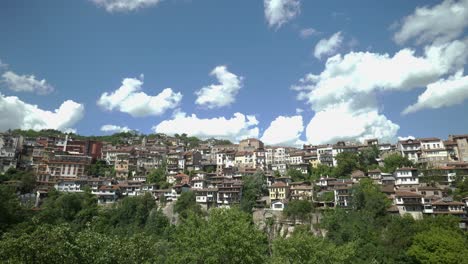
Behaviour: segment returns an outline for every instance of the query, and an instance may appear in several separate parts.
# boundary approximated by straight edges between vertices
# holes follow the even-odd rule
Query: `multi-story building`
[[[334,163],[333,162],[333,147],[330,145],[323,145],[317,147],[317,154],[320,164],[326,165],[331,167]]]
[[[448,153],[444,145],[443,141],[438,138],[419,138],[418,140],[421,144],[421,153],[418,161],[421,163],[424,163],[432,167],[440,166],[446,164],[448,161]]]
[[[290,190],[290,186],[287,184],[283,182],[279,181],[275,182],[275,183],[268,187],[270,200],[279,200],[288,199],[289,197]]]
[[[421,143],[417,140],[412,139],[409,139],[405,140],[400,140],[398,143],[398,147],[397,147],[400,153],[403,157],[407,157],[410,160],[416,163],[418,162],[420,153],[421,151]]]
[[[408,188],[415,187],[419,185],[419,181],[418,172],[416,168],[403,167],[403,168],[397,168],[394,174],[395,178],[395,185],[399,188]]]
[[[336,207],[347,208],[351,206],[352,190],[352,186],[348,185],[339,185],[334,188],[334,195],[335,205]]]
[[[241,199],[243,182],[239,181],[231,180],[232,181],[226,180],[221,183],[217,185],[218,193],[217,202],[218,206],[229,206],[235,204],[239,204]]]
[[[346,152],[358,152],[359,147],[356,145],[347,145],[343,142],[336,142],[338,143],[334,145],[333,144],[331,153],[332,155],[332,166],[337,166],[337,163],[336,156],[341,153]]]
[[[238,147],[238,151],[247,151],[252,152],[259,149],[264,149],[264,143],[261,141],[257,139],[253,138],[249,138],[240,141]]]
[[[255,163],[254,152],[248,151],[238,151],[235,155],[235,164],[239,169],[239,170],[243,171],[247,169],[254,169],[255,167]]]
[[[449,140],[452,141],[456,142],[457,146],[458,161],[463,162],[468,162],[468,134],[464,134],[466,135],[449,135]]]
[[[313,198],[313,186],[309,184],[305,183],[294,183],[294,182],[290,184],[290,196],[292,200],[312,200]]]
[[[45,173],[49,174],[57,179],[60,178],[78,178],[86,176],[86,171],[87,167],[91,164],[91,156],[74,155],[70,155],[66,153],[57,154],[51,153],[45,157],[44,157],[43,161],[46,166]]]
[[[397,207],[400,214],[401,215],[409,214],[415,219],[421,219],[422,217],[423,207],[422,200],[423,196],[417,193],[408,191],[396,191],[395,194],[395,198],[394,203]]]
[[[105,160],[108,165],[114,165],[114,164],[116,160],[117,156],[122,155],[129,155],[127,156],[133,155],[135,151],[134,147],[121,147],[107,146],[102,148],[102,159]]]
[[[235,167],[236,165],[236,151],[232,150],[227,150],[225,151],[221,151],[216,153],[216,171],[218,175],[219,175],[223,174],[226,169],[229,170]]]
[[[22,148],[23,140],[23,136],[15,136],[5,133],[0,135],[0,173],[7,171],[10,168],[16,168],[18,161],[18,155]]]
[[[117,178],[120,179],[124,179],[128,178],[129,174],[129,155],[124,154],[122,155],[118,155],[115,159],[114,164],[114,168],[116,175]]]

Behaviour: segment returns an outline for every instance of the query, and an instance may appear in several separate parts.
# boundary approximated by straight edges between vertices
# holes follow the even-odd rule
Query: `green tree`
[[[302,221],[309,219],[313,210],[313,207],[311,202],[306,200],[291,200],[287,205],[283,212],[283,213],[286,217],[291,218],[295,221],[294,222],[298,219]]]
[[[98,160],[89,166],[88,171],[89,175],[98,176],[114,176],[115,174],[114,166],[110,165],[107,165],[106,161],[102,160]]]
[[[395,153],[388,156],[384,159],[384,167],[383,169],[385,172],[392,173],[398,168],[403,167],[410,167],[414,166],[413,162],[411,162],[408,158],[404,157],[397,153]]]
[[[259,230],[252,222],[252,216],[237,209],[211,209],[207,219],[190,214],[181,224],[176,227],[173,237],[173,241],[172,248],[169,259],[169,263],[244,263],[263,263],[267,260],[268,246],[266,234]]]
[[[378,165],[377,159],[379,158],[380,151],[376,145],[374,145],[360,150],[359,155],[359,160],[361,168],[365,169],[367,172],[371,166],[375,166]]]
[[[157,210],[154,208],[150,213],[150,214],[146,222],[145,228],[145,232],[149,234],[153,234],[157,236],[165,236],[167,231],[170,224],[169,220],[163,213],[161,209]]]
[[[41,222],[53,224],[67,223],[71,223],[75,224],[77,228],[83,227],[87,222],[91,221],[93,217],[97,215],[98,211],[97,206],[97,201],[94,195],[93,196],[88,189],[88,191],[84,193],[61,193],[54,191],[49,192],[48,198],[45,201],[38,215]]]
[[[318,180],[321,176],[322,177],[333,175],[333,168],[329,166],[322,164],[318,164],[316,168],[312,167],[310,170],[310,175],[311,173],[312,179]]]
[[[13,225],[18,223],[22,221],[23,217],[23,210],[17,197],[12,188],[4,185],[0,185],[0,234],[5,231]]]
[[[420,233],[415,236],[412,245],[408,250],[408,255],[413,258],[419,263],[426,264],[446,263],[447,264],[464,264],[468,263],[468,240],[459,232],[437,227],[431,229]]]
[[[240,207],[244,212],[251,213],[254,206],[255,206],[257,198],[263,194],[266,190],[264,186],[264,179],[265,177],[263,173],[256,173],[252,175],[247,175],[243,177],[243,184],[242,195],[240,203]]]
[[[336,157],[337,162],[337,166],[334,168],[333,173],[336,177],[341,178],[349,176],[355,170],[360,168],[359,160],[359,156],[355,153],[351,152],[340,152]]]
[[[354,244],[350,243],[341,246],[337,246],[330,242],[322,238],[316,237],[310,233],[302,230],[297,230],[288,238],[284,238],[280,237],[275,240],[273,244],[273,250],[272,263],[284,263],[291,264],[300,263],[325,263],[352,263],[351,259],[355,252]]]
[[[148,175],[147,178],[148,183],[153,183],[158,185],[162,188],[161,186],[163,185],[165,186],[167,182],[166,181],[166,167],[164,163],[161,166],[155,169],[152,169]]]
[[[373,183],[371,179],[362,179],[360,183],[353,188],[352,193],[352,208],[357,211],[365,211],[375,216],[384,216],[388,207],[390,206],[391,202],[380,190],[378,186]]]
[[[463,198],[468,197],[468,178],[463,177],[459,177],[456,179],[455,186],[456,188],[453,194],[455,199],[460,200]]]
[[[181,218],[187,218],[190,213],[192,213],[198,215],[202,215],[201,206],[196,203],[196,199],[195,194],[192,190],[187,192],[183,192],[177,200],[174,206],[174,212],[178,213]]]
[[[301,171],[296,169],[291,168],[289,169],[288,169],[286,174],[294,181],[303,181],[307,180],[307,175],[303,174]]]

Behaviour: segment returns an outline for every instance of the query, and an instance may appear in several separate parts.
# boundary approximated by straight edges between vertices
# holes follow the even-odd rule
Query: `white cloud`
[[[240,77],[232,73],[227,70],[226,66],[216,66],[209,75],[215,76],[220,84],[213,84],[202,88],[198,91],[194,93],[198,96],[195,103],[206,107],[211,109],[213,108],[217,108],[229,105],[233,103],[238,92],[243,86],[242,81],[243,77]]]
[[[302,143],[300,137],[304,129],[303,121],[302,116],[298,115],[289,117],[285,116],[279,116],[271,122],[270,126],[265,130],[261,139],[265,144],[272,145],[301,145]]]
[[[300,0],[264,0],[264,6],[265,16],[268,23],[270,27],[274,27],[279,28],[285,23],[291,20],[295,17],[300,13]]]
[[[224,117],[208,118],[207,119],[199,118],[194,114],[188,116],[184,113],[180,112],[170,120],[166,120],[153,127],[153,130],[157,133],[173,134],[177,133],[180,134],[185,133],[191,136],[196,136],[202,138],[208,138],[212,137],[234,141],[238,141],[245,138],[252,137],[257,138],[259,135],[258,122],[254,115],[245,115],[241,113],[235,113],[232,118],[228,119]]]
[[[39,80],[33,75],[18,75],[12,71],[8,71],[3,74],[0,83],[5,85],[9,89],[18,92],[33,92],[44,95],[49,93],[54,90],[53,86],[48,83],[45,79]]]
[[[342,43],[343,39],[343,37],[341,32],[336,32],[336,33],[332,35],[329,39],[321,39],[316,45],[314,51],[314,55],[317,59],[321,59],[322,56],[327,55],[331,55],[337,52],[338,49]]]
[[[317,29],[311,28],[305,28],[301,29],[299,33],[300,33],[301,38],[308,38],[308,37],[320,34],[321,33],[316,30]]]
[[[420,7],[416,8],[415,12],[402,20],[401,27],[398,32],[395,32],[394,39],[397,43],[401,44],[411,39],[415,40],[417,44],[437,42],[446,42],[454,39],[462,35],[464,31],[464,28],[468,26],[468,0],[453,1],[451,0],[446,0],[441,3],[432,7]]]
[[[378,138],[384,141],[393,141],[398,130],[399,126],[386,118],[384,115],[378,113],[378,110],[374,107],[369,107],[361,109],[351,109],[347,103],[340,103],[317,112],[308,125],[306,129],[306,133],[307,141],[313,144],[334,143],[340,140],[356,140],[363,141],[370,138]]]
[[[84,115],[84,106],[71,100],[64,101],[59,108],[52,111],[44,110],[37,107],[39,106],[29,104],[22,101],[17,96],[5,96],[0,93],[0,130],[14,129],[18,128],[25,129],[32,129],[36,130],[45,129],[55,129],[63,131],[69,131],[71,127],[75,125]]]
[[[182,95],[180,92],[176,93],[170,88],[166,88],[156,96],[152,96],[140,91],[144,81],[134,78],[126,78],[122,81],[122,85],[118,89],[111,93],[103,93],[97,103],[100,106],[109,111],[116,109],[122,112],[127,113],[135,117],[139,117],[151,115],[161,115],[167,110],[176,108],[182,99]]]
[[[300,113],[304,112],[304,110],[300,108],[296,108],[296,114],[302,114]]]
[[[459,71],[453,76],[447,79],[443,79],[433,83],[429,84],[426,89],[422,94],[418,96],[418,99],[416,103],[407,107],[403,112],[403,114],[406,114],[418,111],[424,109],[434,109],[460,104],[468,98],[468,76],[463,76],[463,71]]]
[[[106,9],[106,11],[111,12],[125,12],[137,10],[143,8],[145,8],[155,6],[161,2],[163,0],[90,0],[93,2],[97,5]]]
[[[399,136],[398,139],[400,141],[405,141],[409,139],[414,140],[415,138],[416,137],[409,135],[411,136],[403,137]]]
[[[108,124],[107,125],[103,125],[100,129],[101,131],[106,132],[111,132],[115,133],[122,132],[128,132],[132,130],[126,126],[120,126]]]
[[[428,85],[443,76],[454,72],[466,63],[468,51],[468,41],[454,41],[447,44],[425,47],[423,56],[416,56],[414,51],[410,49],[402,49],[392,57],[387,54],[381,54],[366,52],[351,52],[343,56],[337,55],[328,59],[325,65],[325,69],[318,75],[310,74],[301,80],[299,85],[291,87],[299,92],[298,99],[306,101],[316,113],[307,127],[306,132],[308,141],[312,143],[326,143],[333,142],[339,135],[343,139],[361,139],[369,137],[385,138],[389,140],[397,134],[398,126],[379,113],[379,105],[376,98],[376,93],[382,91],[404,91]],[[335,132],[326,128],[329,123]]]

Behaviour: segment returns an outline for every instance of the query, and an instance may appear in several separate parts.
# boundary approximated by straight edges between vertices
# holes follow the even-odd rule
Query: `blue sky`
[[[127,128],[144,132],[186,133],[202,137],[214,136],[236,140],[249,136],[259,137],[270,144],[328,143],[339,139],[358,140],[374,136],[389,141],[396,140],[398,136],[436,136],[444,138],[449,134],[467,133],[468,93],[468,78],[463,74],[468,55],[467,27],[468,15],[468,1],[349,1],[251,0],[145,0],[143,6],[134,5],[135,0],[113,0],[39,1],[7,0],[0,3],[0,60],[2,64],[0,71],[0,130],[11,128],[54,128],[64,130],[75,129],[79,134],[92,135],[107,134]],[[316,77],[301,82],[308,74]],[[113,95],[122,86],[121,92]]]

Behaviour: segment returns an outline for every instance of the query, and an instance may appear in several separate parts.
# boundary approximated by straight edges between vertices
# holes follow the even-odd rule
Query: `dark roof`
[[[395,194],[397,197],[414,197],[419,198],[423,197],[423,196],[414,192],[406,191],[396,191]]]
[[[270,188],[279,187],[285,187],[287,186],[284,182],[278,181],[276,182],[270,186]]]

